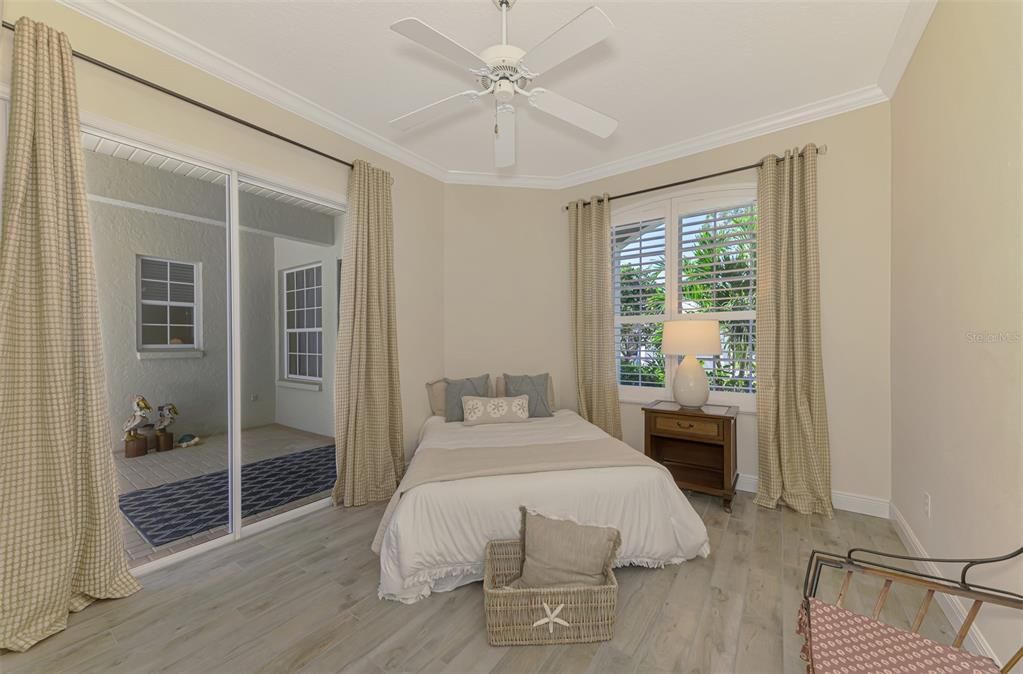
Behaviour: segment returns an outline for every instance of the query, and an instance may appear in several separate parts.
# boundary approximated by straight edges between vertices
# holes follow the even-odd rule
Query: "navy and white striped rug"
[[[120,509],[143,537],[153,546],[160,546],[228,523],[228,470],[217,472],[119,495]],[[332,488],[336,478],[335,446],[330,445],[263,460],[242,466],[242,516],[247,517]]]

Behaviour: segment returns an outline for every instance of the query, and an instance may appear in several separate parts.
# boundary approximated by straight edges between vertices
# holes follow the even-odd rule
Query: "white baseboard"
[[[832,503],[834,508],[845,511],[868,515],[885,519],[890,519],[890,502],[886,499],[856,494],[840,491],[832,491]],[[736,488],[740,491],[756,493],[758,484],[757,476],[739,473]]]
[[[925,557],[930,555],[924,548],[907,521],[895,505],[890,505],[890,518],[899,537],[911,555]],[[960,598],[938,593],[936,596],[939,606],[955,630],[966,620],[967,608]],[[990,658],[1000,665],[1002,664],[975,622],[964,643],[967,650]],[[921,572],[936,576],[943,576],[937,565],[932,562],[917,562],[916,567]]]

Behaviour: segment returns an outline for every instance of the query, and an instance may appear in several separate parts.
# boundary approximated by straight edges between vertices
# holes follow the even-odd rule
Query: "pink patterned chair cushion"
[[[802,605],[799,618],[799,632],[805,639],[802,656],[808,663],[807,674],[870,674],[888,672],[895,674],[966,673],[998,674],[999,670],[993,660],[972,654],[962,649],[938,643],[916,634],[889,626],[875,620],[814,598],[808,598]]]

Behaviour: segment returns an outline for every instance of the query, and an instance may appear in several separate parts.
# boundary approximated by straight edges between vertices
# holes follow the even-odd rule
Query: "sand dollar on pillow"
[[[464,425],[469,426],[486,424],[509,423],[528,421],[529,417],[529,400],[527,395],[497,398],[471,396],[462,396],[462,404],[464,415]]]

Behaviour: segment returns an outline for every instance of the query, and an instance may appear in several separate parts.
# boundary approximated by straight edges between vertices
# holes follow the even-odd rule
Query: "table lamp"
[[[667,355],[677,355],[682,357],[673,377],[673,394],[676,402],[686,408],[698,408],[707,403],[709,396],[708,380],[703,367],[697,359],[697,355],[704,356],[721,355],[721,347],[719,322],[715,320],[679,320],[664,322],[661,351]]]

